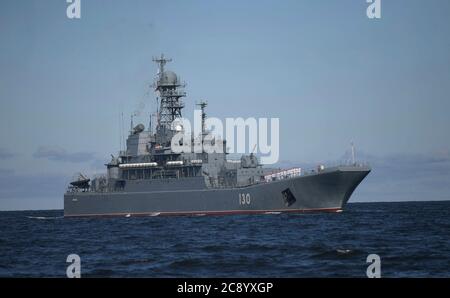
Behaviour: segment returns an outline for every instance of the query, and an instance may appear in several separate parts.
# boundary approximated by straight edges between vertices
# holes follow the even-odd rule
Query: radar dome
[[[178,79],[176,74],[174,72],[170,71],[164,71],[161,76],[160,80],[160,84],[163,85],[175,85],[178,83]]]

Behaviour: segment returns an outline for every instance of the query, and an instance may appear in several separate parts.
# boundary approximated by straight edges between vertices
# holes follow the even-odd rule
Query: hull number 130
[[[249,193],[239,193],[239,205],[250,205],[251,201],[251,197]]]

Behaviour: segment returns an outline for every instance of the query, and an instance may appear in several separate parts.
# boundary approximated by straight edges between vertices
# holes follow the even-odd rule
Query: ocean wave
[[[50,217],[42,216],[26,216],[27,218],[32,219],[42,220],[46,220],[61,219],[65,217],[63,216]]]

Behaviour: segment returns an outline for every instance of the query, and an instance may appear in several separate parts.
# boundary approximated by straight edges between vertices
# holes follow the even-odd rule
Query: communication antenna
[[[124,115],[122,110],[121,115],[121,150],[124,149],[125,149],[125,141],[124,124]]]
[[[152,114],[150,114],[149,119],[149,125],[148,130],[151,136],[152,132]]]
[[[353,166],[355,163],[355,153],[354,144],[352,140],[351,144],[351,148],[352,162]]]
[[[119,123],[118,121],[119,127],[119,151],[122,151],[122,138],[121,123],[121,116],[119,112]]]
[[[134,133],[133,132],[133,120],[134,114],[131,114],[130,129],[130,134]]]

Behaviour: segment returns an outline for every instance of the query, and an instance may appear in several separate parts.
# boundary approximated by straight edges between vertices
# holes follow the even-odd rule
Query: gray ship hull
[[[175,188],[166,181],[161,181],[161,185],[155,182],[152,191],[140,191],[138,184],[133,191],[121,192],[81,192],[65,193],[64,198],[64,217],[93,216],[147,216],[170,215],[209,215],[246,214],[280,212],[302,212],[321,211],[336,212],[341,211],[355,189],[371,170],[367,167],[355,166],[340,166],[326,169],[320,172],[267,183],[260,183],[245,187],[236,188],[208,189],[204,187],[203,177],[189,181],[189,187]],[[178,179],[174,179],[173,185],[178,185]]]

